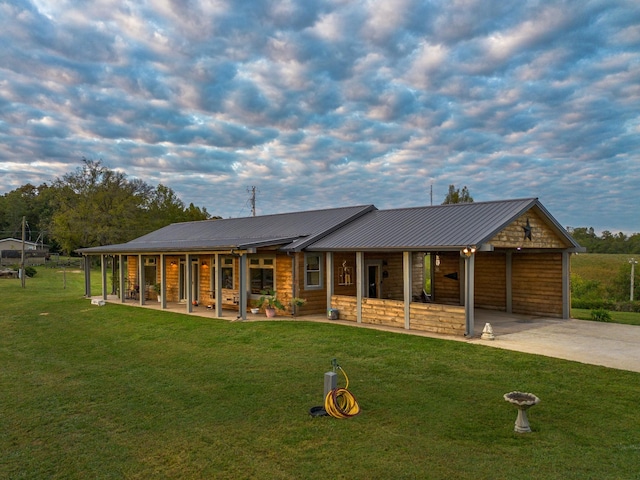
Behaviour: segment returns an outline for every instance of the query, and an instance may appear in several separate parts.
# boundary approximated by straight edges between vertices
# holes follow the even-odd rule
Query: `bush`
[[[640,313],[640,301],[623,301],[615,303],[615,310],[622,312],[631,312]]]
[[[591,298],[573,298],[571,304],[572,302],[572,308],[585,309],[591,310],[592,309],[598,309],[615,310],[615,302],[607,300],[600,298],[595,299]]]
[[[25,266],[25,272],[26,276],[30,278],[36,275],[37,271],[34,267],[30,266]],[[12,265],[11,268],[15,271],[20,271],[20,266],[18,265]]]
[[[611,321],[611,316],[609,312],[607,310],[603,309],[597,309],[591,311],[591,319],[595,321],[607,322]]]

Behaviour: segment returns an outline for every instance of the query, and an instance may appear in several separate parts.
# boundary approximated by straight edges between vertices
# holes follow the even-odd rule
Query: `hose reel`
[[[325,375],[325,391],[324,406],[317,406],[310,409],[310,415],[315,416],[330,416],[341,419],[353,417],[360,413],[360,408],[358,403],[352,393],[348,390],[349,382],[348,376],[342,367],[338,365],[335,358],[332,362],[333,368],[333,372],[327,372]],[[340,370],[345,380],[345,387],[337,387],[337,379],[336,370]]]

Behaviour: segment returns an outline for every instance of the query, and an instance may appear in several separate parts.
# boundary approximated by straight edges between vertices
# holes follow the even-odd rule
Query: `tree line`
[[[81,167],[56,179],[50,184],[44,183],[37,186],[28,183],[0,197],[0,238],[14,237],[18,239],[22,238],[22,217],[26,218],[26,240],[49,245],[50,251],[71,254],[79,248],[126,242],[172,223],[220,218],[211,216],[204,207],[199,207],[191,203],[187,206],[180,200],[172,189],[161,184],[155,188],[138,179],[129,180],[124,173],[108,169],[102,161],[83,158]]]
[[[588,253],[632,254],[640,254],[640,233],[635,233],[629,236],[621,232],[615,234],[609,231],[603,231],[599,237],[592,227],[586,228],[577,228],[567,227],[568,231],[572,236],[581,246],[586,247]]]
[[[45,183],[37,186],[28,183],[0,197],[0,238],[21,238],[22,218],[27,218],[27,240],[49,245],[50,251],[71,254],[78,248],[123,243],[172,223],[220,218],[211,216],[204,207],[199,207],[191,203],[187,206],[180,200],[172,189],[161,184],[153,187],[138,179],[129,180],[124,173],[108,169],[101,161],[82,158],[82,166],[49,184]],[[600,237],[596,235],[593,228],[568,228],[569,233],[591,253],[617,253],[640,254],[640,233],[628,236],[621,232],[616,234],[605,230]],[[466,185],[461,190],[450,184],[443,204],[474,202]]]

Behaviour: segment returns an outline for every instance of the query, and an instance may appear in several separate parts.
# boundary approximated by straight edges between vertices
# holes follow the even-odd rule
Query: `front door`
[[[375,263],[367,264],[366,271],[367,298],[381,298],[381,277],[380,272],[381,268],[379,264]]]

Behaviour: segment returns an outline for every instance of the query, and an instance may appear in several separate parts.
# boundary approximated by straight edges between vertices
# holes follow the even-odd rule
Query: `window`
[[[322,254],[305,254],[305,289],[322,288]]]
[[[249,259],[249,271],[250,293],[256,295],[260,295],[263,290],[275,290],[274,277],[274,257],[254,257]]]

